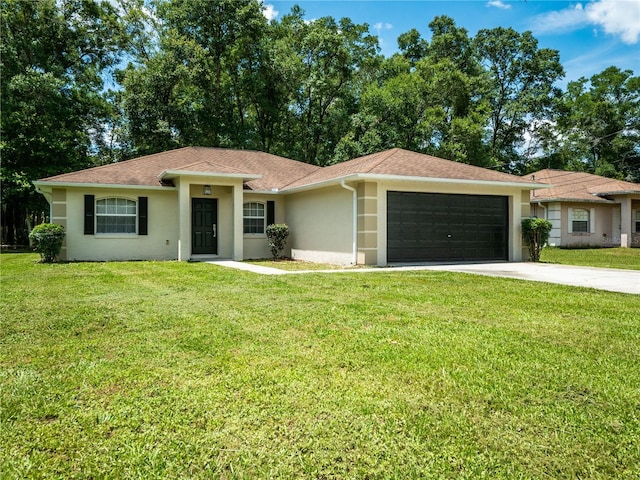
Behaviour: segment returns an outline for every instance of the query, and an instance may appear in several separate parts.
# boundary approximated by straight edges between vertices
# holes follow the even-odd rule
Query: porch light
[[[211,186],[209,185],[204,185],[203,188],[203,195],[211,195]]]

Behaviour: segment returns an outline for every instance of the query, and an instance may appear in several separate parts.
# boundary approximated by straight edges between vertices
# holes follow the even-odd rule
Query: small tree
[[[268,239],[269,245],[272,255],[274,259],[278,259],[280,257],[282,250],[284,250],[289,233],[289,227],[285,224],[272,224],[267,226],[266,233]]]
[[[58,224],[42,223],[33,228],[29,235],[30,240],[34,250],[40,254],[42,263],[53,263],[60,252],[65,235],[64,227]]]
[[[527,244],[531,261],[539,262],[542,249],[547,242],[553,225],[547,220],[539,218],[526,218],[522,220],[522,236],[525,243]]]

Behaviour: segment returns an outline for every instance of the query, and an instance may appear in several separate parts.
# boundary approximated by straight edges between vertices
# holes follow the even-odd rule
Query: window
[[[95,213],[96,221],[96,233],[115,233],[136,234],[137,212],[137,205],[135,201],[122,198],[106,198],[97,200]]]
[[[640,233],[640,210],[635,210],[634,213],[634,222],[635,228],[634,232],[639,233]]]
[[[243,220],[244,229],[243,227],[244,234],[265,234],[265,205],[261,203],[252,202],[243,204]]]
[[[582,209],[573,209],[571,221],[572,221],[572,233],[590,233],[589,220],[590,214],[588,210]]]

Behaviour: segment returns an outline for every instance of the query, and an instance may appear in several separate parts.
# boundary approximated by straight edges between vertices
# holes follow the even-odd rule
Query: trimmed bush
[[[289,235],[289,227],[285,224],[272,224],[267,226],[266,233],[273,258],[276,259],[280,258],[281,254],[285,247],[287,239]]]
[[[44,223],[33,228],[29,235],[30,240],[34,250],[40,254],[42,263],[53,263],[60,252],[65,235],[64,227],[58,224]]]
[[[547,242],[553,225],[547,220],[533,217],[535,218],[526,218],[522,220],[522,236],[525,243],[527,244],[531,261],[537,262],[540,260],[540,256],[542,249]]]

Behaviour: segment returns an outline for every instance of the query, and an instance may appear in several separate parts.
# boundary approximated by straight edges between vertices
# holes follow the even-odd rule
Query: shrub
[[[280,257],[282,250],[284,250],[289,233],[289,227],[285,224],[272,224],[267,226],[266,233],[268,239],[269,245],[273,258],[276,259]]]
[[[527,244],[531,261],[537,262],[540,260],[540,256],[542,249],[547,242],[553,225],[547,220],[533,217],[535,218],[526,218],[522,220],[522,234],[524,242]]]
[[[29,235],[30,240],[34,250],[40,254],[43,263],[50,263],[54,262],[61,249],[65,234],[64,227],[58,224],[44,223],[33,228]]]

